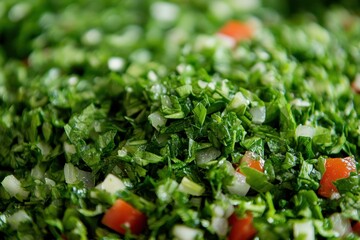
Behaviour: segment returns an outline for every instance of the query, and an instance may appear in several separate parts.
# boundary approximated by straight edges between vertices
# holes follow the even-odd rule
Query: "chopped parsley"
[[[30,1],[4,0],[0,3],[0,234],[5,239],[225,239],[239,236],[262,239],[359,239],[360,211],[360,41],[360,5],[354,1],[327,7],[320,1],[312,6],[270,1],[194,1],[190,2],[145,0],[103,1]],[[126,220],[115,220],[119,216]]]

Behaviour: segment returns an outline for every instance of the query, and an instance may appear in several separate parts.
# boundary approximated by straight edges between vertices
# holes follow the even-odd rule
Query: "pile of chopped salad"
[[[0,239],[165,239],[223,239],[236,240],[259,239],[360,239],[360,5],[355,1],[319,1],[313,4],[263,0],[185,1],[127,0],[90,1],[1,0],[0,8]]]

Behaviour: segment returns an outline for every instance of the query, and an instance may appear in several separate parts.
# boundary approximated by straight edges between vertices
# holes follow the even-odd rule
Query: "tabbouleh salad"
[[[264,1],[258,0],[194,1],[116,0],[93,1],[1,0],[0,8],[0,239],[177,239],[181,240],[200,239],[360,239],[360,186],[359,182],[360,136],[360,21],[358,1],[311,1]]]

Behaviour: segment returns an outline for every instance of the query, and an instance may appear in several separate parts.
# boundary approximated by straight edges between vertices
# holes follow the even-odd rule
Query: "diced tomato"
[[[230,216],[229,220],[229,224],[231,228],[230,232],[228,236],[228,240],[250,240],[254,238],[257,232],[253,225],[253,217],[252,215],[248,213],[245,217],[241,218],[237,217],[235,213]]]
[[[360,236],[360,222],[356,222],[352,227],[352,231],[358,235]]]
[[[126,234],[126,229],[130,229],[131,234],[139,234],[145,229],[147,219],[145,215],[126,202],[120,199],[116,200],[112,207],[106,212],[102,219],[102,224],[122,234]]]
[[[233,20],[228,22],[219,30],[219,32],[218,33],[226,36],[231,38],[237,42],[242,40],[249,39],[253,36],[253,31],[249,24]]]
[[[338,191],[333,182],[339,179],[341,179],[349,177],[351,172],[356,172],[356,167],[354,159],[351,157],[348,157],[344,158],[330,158],[326,159],[325,166],[325,171],[320,181],[320,186],[318,190],[319,195],[327,198],[331,198],[331,197],[334,193],[338,193]]]
[[[261,158],[256,157],[256,156],[253,152],[247,151],[244,155],[240,161],[240,166],[247,166],[256,170],[261,171],[259,172],[264,172],[264,160]],[[241,173],[240,168],[237,168],[237,171]]]

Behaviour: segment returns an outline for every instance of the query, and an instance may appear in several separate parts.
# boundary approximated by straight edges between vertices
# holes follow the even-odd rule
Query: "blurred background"
[[[67,46],[73,52],[74,61],[80,61],[82,57],[77,48],[83,48],[98,52],[110,51],[122,55],[129,54],[140,47],[145,47],[149,49],[168,48],[175,48],[185,42],[195,33],[213,33],[218,29],[220,24],[230,19],[246,19],[249,15],[275,22],[279,18],[295,19],[299,13],[307,12],[309,18],[313,18],[322,25],[326,19],[324,10],[338,7],[350,10],[353,14],[359,14],[360,2],[356,0],[345,0],[341,1],[329,0],[318,1],[314,0],[294,1],[278,0],[227,0],[223,1],[209,0],[180,0],[166,1],[144,0],[105,0],[101,1],[87,0],[64,0],[60,1],[54,0],[1,0],[0,5],[0,54],[3,59],[12,58],[24,59],[29,57],[30,52],[36,55],[36,49],[50,48],[52,46]],[[59,54],[67,55],[67,49],[57,49]],[[146,53],[139,51],[139,55]]]

